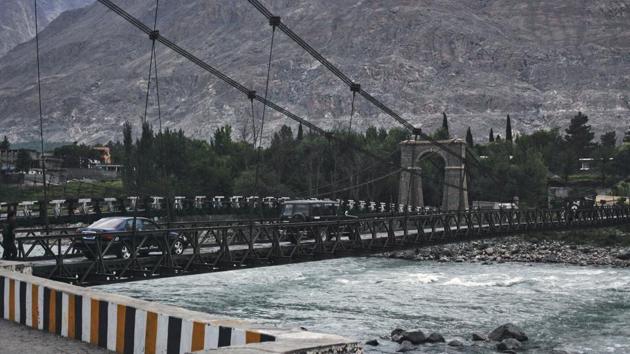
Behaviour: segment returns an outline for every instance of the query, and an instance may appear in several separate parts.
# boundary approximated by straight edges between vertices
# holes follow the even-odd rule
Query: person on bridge
[[[14,260],[17,256],[17,250],[15,244],[16,213],[15,210],[9,210],[7,217],[7,221],[3,229],[3,246],[4,250],[2,258],[6,260]]]

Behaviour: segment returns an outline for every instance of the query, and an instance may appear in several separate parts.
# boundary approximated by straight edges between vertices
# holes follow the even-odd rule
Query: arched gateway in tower
[[[420,163],[422,159],[431,154],[436,154],[444,160],[444,180],[441,210],[468,210],[468,187],[465,162],[466,154],[466,143],[459,139],[437,141],[441,145],[438,147],[433,142],[410,140],[401,142],[401,166],[410,170],[414,170],[418,173],[411,173],[403,170],[400,175],[399,192],[399,203],[403,204],[424,207],[424,201]]]

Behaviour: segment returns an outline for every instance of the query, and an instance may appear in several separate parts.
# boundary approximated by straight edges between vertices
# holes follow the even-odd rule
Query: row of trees
[[[569,127],[562,134],[558,128],[537,131],[531,134],[520,135],[514,138],[513,142],[507,139],[495,141],[482,146],[475,146],[473,150],[479,155],[488,157],[482,163],[496,176],[503,179],[499,182],[479,175],[478,183],[472,185],[474,197],[494,189],[499,197],[506,199],[511,196],[518,196],[528,204],[543,204],[545,201],[547,182],[555,176],[560,177],[558,183],[568,183],[572,175],[579,171],[579,158],[593,157],[594,169],[599,176],[599,186],[612,187],[630,175],[630,144],[617,145],[617,134],[613,131],[602,134],[599,141],[594,140],[595,136],[585,114],[580,112],[571,119]],[[630,140],[627,135],[624,140]]]
[[[129,193],[156,194],[260,195],[307,196],[345,196],[378,200],[393,200],[397,192],[397,176],[358,188],[347,188],[381,176],[388,169],[394,171],[399,164],[398,143],[410,136],[403,129],[379,130],[370,127],[365,133],[337,132],[341,142],[310,133],[304,133],[300,126],[296,135],[289,126],[284,126],[274,135],[269,146],[259,151],[250,144],[233,140],[231,126],[221,127],[215,131],[211,142],[190,139],[180,131],[154,132],[150,126],[145,124],[139,138],[134,141],[131,124],[125,124],[122,143],[110,144],[115,159],[119,157],[124,166],[123,184]],[[384,166],[356,151],[355,146],[377,155],[388,157],[391,163]]]
[[[594,167],[600,178],[599,185],[612,186],[630,174],[630,145],[616,146],[617,137],[614,131],[608,132],[600,136],[600,141],[594,141],[595,135],[585,114],[578,112],[571,120],[569,127],[562,134],[560,129],[541,130],[530,134],[517,135],[513,134],[510,115],[506,117],[505,134],[503,138],[491,129],[489,135],[487,144],[475,144],[470,127],[466,133],[466,141],[472,154],[482,157],[479,164],[474,164],[471,156],[468,163],[471,195],[472,200],[510,200],[517,195],[523,203],[529,205],[545,205],[547,200],[547,182],[557,175],[566,184],[579,169],[579,158],[590,157],[594,159]],[[422,183],[430,187],[425,193],[425,200],[434,205],[439,204],[441,200],[442,167],[443,163],[439,157],[430,157],[421,163],[423,174],[428,176]],[[442,125],[432,136],[437,139],[450,139],[447,114],[443,113]],[[630,131],[623,139],[630,141]]]
[[[31,169],[33,164],[33,160],[29,152],[23,149],[19,149],[17,155],[15,165],[15,169],[19,171],[27,172]],[[7,151],[11,148],[11,144],[5,135],[0,143],[0,151]]]
[[[123,142],[109,143],[113,161],[124,165],[123,184],[127,193],[146,195],[191,195],[195,194],[216,195],[278,195],[296,197],[339,197],[385,201],[396,201],[398,191],[398,175],[384,176],[398,169],[400,165],[399,142],[411,138],[406,130],[369,128],[364,132],[336,131],[335,135],[342,139],[331,139],[307,132],[300,125],[295,133],[290,126],[283,126],[273,137],[269,146],[258,150],[250,143],[233,140],[231,126],[218,127],[209,142],[186,137],[182,131],[155,132],[149,124],[143,125],[139,137],[135,140],[131,125],[127,123],[123,129]],[[486,144],[475,144],[469,128],[466,135],[470,153],[468,168],[471,200],[510,200],[517,195],[525,205],[545,205],[547,198],[547,183],[554,174],[567,181],[578,169],[578,157],[593,156],[600,164],[601,182],[608,185],[616,183],[630,174],[630,148],[616,146],[615,132],[604,133],[598,142],[594,141],[594,134],[588,123],[588,117],[580,112],[572,119],[568,128],[563,133],[558,129],[541,130],[531,134],[513,135],[510,120],[507,116],[505,137],[499,139],[491,132],[492,141]],[[441,188],[444,178],[444,163],[438,155],[428,157],[421,162],[426,205],[439,205],[441,201]],[[55,155],[63,158],[67,166],[74,167],[97,152],[84,145],[73,144],[56,149]],[[432,136],[437,139],[450,139],[448,117],[444,113],[442,125]],[[390,162],[386,163],[376,161],[367,155],[376,155]]]

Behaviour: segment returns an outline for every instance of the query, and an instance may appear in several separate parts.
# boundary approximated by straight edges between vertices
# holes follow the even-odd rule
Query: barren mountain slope
[[[17,45],[33,38],[35,33],[34,8],[34,1],[30,0],[2,0],[0,3],[0,57]],[[95,0],[38,0],[38,13],[40,30],[42,29],[62,12],[91,4]]]
[[[613,129],[622,130],[630,124],[630,0],[544,0],[387,0],[265,0],[265,4],[287,24],[368,91],[418,126],[431,129],[440,124],[442,111],[448,112],[453,130],[460,135],[470,125],[477,140],[485,139],[490,126],[501,131],[506,113],[512,116],[514,129],[521,131],[564,125],[577,110],[585,111],[598,131]],[[148,38],[98,3],[86,8],[63,13],[44,30],[41,37],[45,133],[47,139],[63,141],[75,140],[91,142],[120,138],[120,125],[127,119],[138,125],[143,114],[151,42]],[[266,20],[245,0],[161,1],[158,28],[162,34],[247,86],[263,93],[271,32]],[[239,137],[250,134],[249,102],[243,95],[158,44],[158,63],[163,125],[181,129],[194,136],[207,139],[215,128],[226,123],[233,125]],[[269,98],[323,127],[347,125],[350,111],[351,91],[280,32],[276,33]],[[38,134],[33,42],[25,43],[0,59],[0,122],[12,139],[31,140]],[[363,128],[369,125],[394,126],[398,123],[358,99],[353,127]],[[154,0],[114,0],[118,4],[151,26]],[[268,112],[265,136],[289,120]],[[157,113],[152,96],[148,119],[157,125]]]

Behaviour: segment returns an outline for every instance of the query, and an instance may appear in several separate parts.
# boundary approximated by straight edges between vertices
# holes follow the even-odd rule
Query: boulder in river
[[[370,346],[378,346],[380,344],[377,339],[372,339],[374,340],[370,340],[364,343],[367,345]]]
[[[426,335],[420,330],[416,330],[414,331],[407,331],[403,332],[402,336],[402,340],[406,340],[411,342],[412,344],[417,345],[425,343],[427,339]]]
[[[475,332],[476,333],[472,333],[472,340],[475,341],[488,341],[488,340],[487,336],[481,333]]]
[[[401,343],[403,339],[403,335],[405,331],[402,329],[398,328],[394,330],[393,330],[390,335],[390,339],[395,342],[400,343]]]
[[[625,249],[627,250],[621,250],[621,251],[617,253],[616,257],[621,260],[630,260],[630,249]]]
[[[494,341],[502,341],[505,339],[511,338],[515,339],[519,341],[527,341],[528,338],[524,331],[515,325],[511,323],[507,323],[498,327],[489,334],[488,338]]]
[[[434,343],[445,342],[445,340],[443,336],[441,334],[437,333],[433,332],[435,333],[431,333],[427,338],[426,342],[429,343]]]
[[[399,352],[406,352],[411,351],[415,349],[415,346],[409,341],[402,341],[396,351]]]
[[[522,346],[521,342],[513,338],[508,338],[501,341],[501,342],[497,344],[497,350],[504,352],[505,351],[512,351],[519,350]]]
[[[447,345],[453,347],[463,347],[464,345],[464,343],[462,341],[455,339],[448,342]]]

